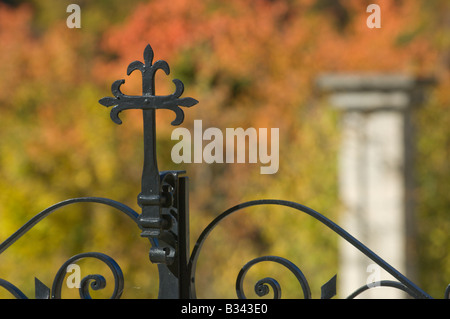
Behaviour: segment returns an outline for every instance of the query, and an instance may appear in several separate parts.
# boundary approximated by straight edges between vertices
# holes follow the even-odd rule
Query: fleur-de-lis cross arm
[[[157,70],[162,69],[168,76],[170,72],[169,66],[166,61],[159,60],[152,64],[154,54],[150,44],[144,50],[144,63],[137,61],[130,63],[127,69],[127,75],[130,75],[133,71],[138,70],[142,72],[142,84],[143,92],[142,96],[134,96],[122,94],[120,87],[126,81],[122,79],[114,82],[111,87],[114,97],[105,97],[99,100],[99,103],[107,107],[113,106],[110,115],[112,120],[118,124],[123,123],[119,117],[120,112],[127,109],[168,109],[174,111],[176,115],[175,120],[170,124],[175,125],[180,125],[184,119],[184,113],[180,106],[189,107],[196,105],[198,101],[190,97],[180,98],[184,90],[184,84],[179,80],[174,78],[175,90],[173,94],[162,96],[158,96],[154,95],[154,77]]]

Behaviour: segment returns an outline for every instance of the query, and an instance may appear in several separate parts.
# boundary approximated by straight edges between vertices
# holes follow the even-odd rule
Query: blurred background
[[[392,72],[437,79],[423,106],[414,112],[417,154],[414,168],[417,239],[417,277],[413,281],[435,298],[441,298],[450,279],[449,233],[450,149],[450,14],[448,1],[365,0],[244,0],[171,0],[100,0],[95,1],[11,0],[0,2],[0,243],[37,213],[55,203],[70,198],[84,196],[107,197],[124,203],[138,211],[143,148],[141,111],[122,112],[123,125],[118,126],[111,121],[108,110],[97,102],[100,98],[111,95],[110,86],[116,79],[125,79],[123,93],[140,94],[139,72],[126,77],[126,68],[133,60],[141,60],[145,45],[151,44],[156,59],[167,60],[172,74],[157,73],[156,94],[173,93],[172,79],[177,78],[185,83],[185,95],[199,100],[199,104],[185,111],[185,122],[180,126],[192,129],[194,119],[202,119],[204,128],[280,128],[280,160],[278,173],[271,175],[260,175],[260,164],[174,164],[169,154],[176,141],[171,140],[173,112],[157,111],[158,166],[160,170],[186,169],[190,180],[191,248],[202,231],[218,214],[243,201],[264,198],[291,200],[308,206],[335,221],[339,220],[342,209],[338,194],[339,114],[318,92],[314,82],[322,72]],[[139,236],[140,230],[124,215],[98,205],[82,204],[62,209],[44,220],[0,256],[0,277],[16,285],[28,296],[34,297],[34,276],[50,287],[58,268],[71,256],[85,251],[98,251],[108,254],[118,262],[126,276],[123,298],[156,298],[158,293],[157,267],[148,261],[149,242]],[[197,269],[197,293],[199,298],[235,298],[235,281],[240,268],[248,261],[261,255],[277,255],[289,259],[303,271],[309,282],[313,297],[320,298],[320,287],[339,270],[338,237],[312,218],[283,209],[252,208],[227,219],[211,234],[202,252]],[[269,265],[248,274],[248,292],[257,280],[267,276],[280,277],[284,298],[302,297],[299,284],[276,266]],[[381,29],[368,29],[366,8],[372,2],[381,6]],[[66,8],[73,2],[81,7],[81,28],[68,28]],[[82,275],[87,275],[90,267],[103,274],[92,262],[82,267]],[[107,297],[112,290],[105,289],[92,296]],[[64,289],[63,296],[77,296],[71,289]],[[11,298],[1,288],[0,297]]]

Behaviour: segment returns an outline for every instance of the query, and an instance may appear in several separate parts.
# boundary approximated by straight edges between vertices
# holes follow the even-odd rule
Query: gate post
[[[391,74],[329,74],[319,77],[318,84],[321,89],[330,93],[329,102],[336,108],[342,111],[341,120],[342,136],[339,160],[339,189],[341,202],[345,208],[341,225],[401,272],[405,273],[409,278],[414,278],[415,272],[413,268],[415,255],[413,176],[414,131],[411,119],[413,109],[423,101],[423,86],[430,80],[422,80],[407,76]],[[340,287],[344,296],[362,282],[369,284],[373,280],[383,279],[383,273],[367,259],[347,244],[340,245]],[[399,289],[382,289],[382,298],[400,298],[404,295]],[[378,289],[371,289],[366,296],[376,298]]]

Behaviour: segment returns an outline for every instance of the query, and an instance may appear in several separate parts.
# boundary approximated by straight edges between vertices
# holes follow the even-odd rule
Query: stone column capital
[[[435,79],[429,78],[422,78],[401,74],[371,73],[363,74],[341,73],[333,73],[331,74],[323,74],[318,77],[316,83],[317,87],[323,92],[330,93],[330,102],[335,108],[346,111],[350,111],[371,112],[381,110],[404,110],[421,104],[424,98],[424,88],[433,84]]]

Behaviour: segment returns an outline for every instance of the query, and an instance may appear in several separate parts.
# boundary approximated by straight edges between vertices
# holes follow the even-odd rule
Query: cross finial
[[[144,147],[144,163],[143,167],[141,192],[138,197],[138,203],[142,208],[142,213],[139,217],[139,224],[142,229],[141,237],[158,238],[167,225],[162,217],[162,206],[165,201],[160,179],[157,163],[156,149],[155,112],[158,109],[168,109],[175,112],[176,118],[172,121],[172,125],[180,125],[184,119],[184,113],[180,106],[190,107],[198,103],[198,101],[189,97],[180,98],[184,89],[183,83],[179,80],[173,80],[175,87],[175,91],[173,94],[162,96],[155,95],[155,74],[158,69],[162,69],[168,76],[170,72],[169,66],[166,61],[159,60],[153,63],[153,59],[154,55],[151,46],[147,45],[144,51],[144,63],[137,61],[130,63],[127,69],[128,76],[135,70],[139,70],[142,75],[142,96],[132,96],[123,94],[119,88],[126,81],[122,79],[114,82],[111,89],[114,97],[105,97],[99,100],[99,103],[108,107],[112,106],[110,114],[112,120],[118,124],[123,123],[119,117],[119,113],[124,110],[131,109],[143,109]],[[165,256],[166,252],[158,247],[152,247],[153,254],[159,256]]]
[[[176,115],[175,120],[170,124],[175,125],[180,125],[184,119],[184,113],[180,106],[191,107],[199,102],[191,97],[180,98],[184,90],[184,84],[179,80],[174,78],[175,92],[169,95],[161,96],[156,96],[154,91],[154,77],[157,70],[162,69],[168,76],[170,72],[169,66],[166,61],[159,60],[152,64],[154,54],[150,45],[147,45],[144,51],[144,63],[137,61],[130,63],[127,69],[127,75],[130,75],[133,71],[138,70],[142,73],[142,96],[132,96],[123,94],[120,89],[121,85],[126,81],[124,79],[118,80],[113,83],[111,89],[114,97],[105,97],[99,100],[99,103],[108,107],[113,106],[110,115],[112,120],[118,124],[123,123],[119,117],[120,112],[127,109],[168,109],[174,111]]]

